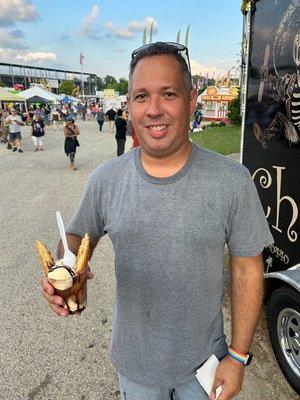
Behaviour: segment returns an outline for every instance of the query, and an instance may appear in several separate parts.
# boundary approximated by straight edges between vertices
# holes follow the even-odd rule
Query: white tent
[[[34,86],[20,93],[20,95],[26,99],[28,101],[32,100],[35,101],[40,101],[51,102],[51,101],[55,102],[60,101],[62,100],[62,96],[57,95],[46,90],[38,86]]]

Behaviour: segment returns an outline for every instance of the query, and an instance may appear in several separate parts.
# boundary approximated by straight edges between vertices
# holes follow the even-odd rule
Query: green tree
[[[108,76],[105,76],[103,80],[104,80],[106,90],[107,89],[115,89],[116,91],[117,83],[118,83],[116,79],[116,78],[112,77],[114,76],[106,75]]]
[[[228,117],[232,124],[236,125],[240,125],[241,123],[241,107],[240,96],[240,92],[239,90],[238,96],[234,99],[228,104]]]
[[[121,95],[125,95],[127,93],[128,89],[128,80],[124,78],[120,78],[118,83],[117,84],[116,89],[119,93]]]
[[[104,88],[105,90],[105,83],[104,79],[98,76],[97,77],[97,90],[99,91],[103,91]]]
[[[59,92],[68,95],[72,95],[73,91],[76,87],[76,86],[73,80],[68,80],[61,82],[59,86]]]

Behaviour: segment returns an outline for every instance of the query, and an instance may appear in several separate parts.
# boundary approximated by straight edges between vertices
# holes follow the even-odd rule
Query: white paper
[[[197,370],[196,377],[199,382],[208,395],[212,394],[211,393],[214,380],[215,373],[219,363],[219,361],[215,355],[213,354],[212,356],[208,358],[206,362]],[[216,398],[218,399],[222,391],[222,387],[220,385],[216,390]]]

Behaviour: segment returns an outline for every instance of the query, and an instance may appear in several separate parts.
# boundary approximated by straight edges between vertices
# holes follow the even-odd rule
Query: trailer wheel
[[[300,296],[297,291],[290,287],[282,286],[272,294],[269,301],[268,318],[269,331],[271,342],[275,356],[283,373],[288,381],[298,394],[300,394]]]

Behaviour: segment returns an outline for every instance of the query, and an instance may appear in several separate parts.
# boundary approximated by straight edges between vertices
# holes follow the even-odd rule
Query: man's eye
[[[176,96],[177,95],[173,92],[165,92],[165,97],[167,98],[171,98]]]
[[[135,100],[144,100],[146,97],[146,95],[144,94],[139,94],[135,96]]]

